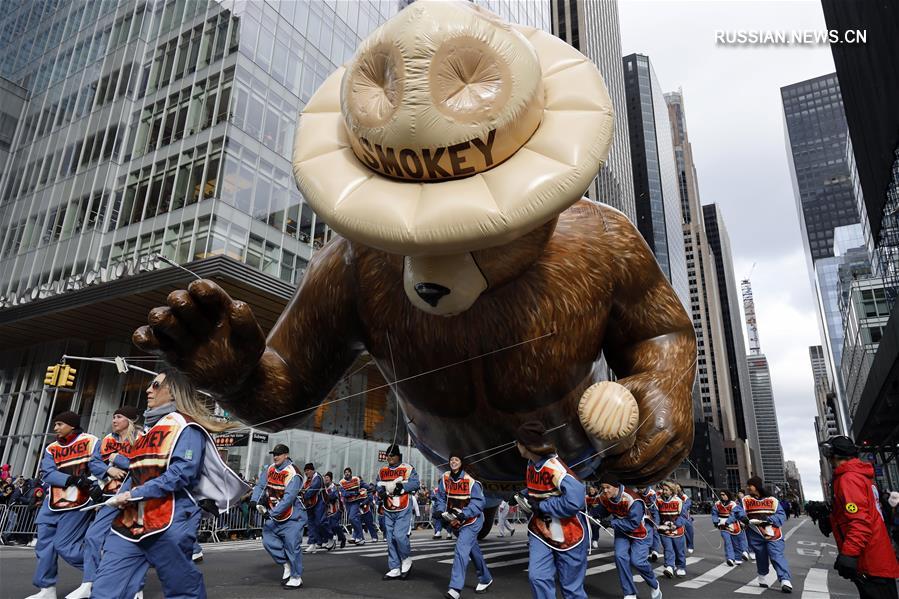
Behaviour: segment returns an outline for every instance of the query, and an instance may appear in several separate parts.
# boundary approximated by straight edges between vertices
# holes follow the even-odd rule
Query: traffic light
[[[60,365],[54,365],[47,367],[46,373],[44,381],[44,385],[49,386],[56,386],[57,384],[60,369]]]
[[[75,387],[75,379],[76,369],[66,365],[62,365],[59,375],[58,386],[63,387]]]

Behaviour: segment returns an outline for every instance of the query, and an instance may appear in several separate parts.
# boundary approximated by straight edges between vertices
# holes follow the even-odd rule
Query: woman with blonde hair
[[[116,494],[128,473],[129,466],[128,449],[135,441],[139,433],[135,422],[138,416],[137,408],[130,406],[122,406],[113,413],[111,424],[112,432],[108,434],[96,445],[91,458],[90,470],[95,473],[102,472],[98,477],[99,485],[94,486],[91,492],[92,497],[98,502],[107,500]],[[84,566],[83,581],[80,587],[66,596],[66,599],[85,599],[89,598],[105,542],[113,520],[119,511],[114,506],[101,507],[84,535]]]
[[[206,592],[202,574],[190,559],[202,511],[198,504],[202,503],[206,511],[224,512],[249,490],[249,486],[222,462],[209,433],[234,428],[232,424],[217,421],[201,401],[189,379],[175,369],[167,369],[156,376],[146,391],[148,409],[144,412],[145,430],[130,449],[129,477],[118,493],[110,501],[121,510],[112,525],[91,594],[93,599],[132,598],[137,592],[150,565],[156,569],[165,597],[206,598]]]

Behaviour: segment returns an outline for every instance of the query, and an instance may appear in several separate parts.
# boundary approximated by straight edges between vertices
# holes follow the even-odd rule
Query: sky
[[[664,92],[683,89],[687,125],[698,176],[700,200],[705,204],[716,202],[721,208],[732,244],[735,277],[739,280],[751,275],[761,346],[769,361],[784,459],[796,461],[807,499],[822,499],[813,420],[816,414],[808,346],[821,344],[815,301],[804,256],[786,146],[780,87],[835,71],[829,45],[773,46],[716,44],[716,31],[821,31],[826,29],[820,1],[772,1],[618,0],[623,55],[637,52],[649,56]]]

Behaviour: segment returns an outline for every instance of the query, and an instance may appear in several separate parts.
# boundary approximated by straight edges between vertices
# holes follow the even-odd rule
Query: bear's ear
[[[504,245],[471,252],[474,259],[488,283],[488,288],[494,289],[505,284],[517,277],[542,255],[555,229],[558,219],[556,217],[532,231]]]

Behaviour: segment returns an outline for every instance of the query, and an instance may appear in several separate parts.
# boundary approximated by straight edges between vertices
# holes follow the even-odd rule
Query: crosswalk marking
[[[686,565],[689,566],[703,560],[703,558],[699,557],[686,557]],[[660,566],[653,570],[657,578],[663,576],[664,566]],[[641,575],[638,574],[633,576],[633,579],[636,583],[643,580]]]
[[[802,599],[829,599],[830,595],[828,587],[828,571],[820,568],[810,568],[804,581],[803,588]]]
[[[678,587],[697,589],[707,585],[715,581],[727,573],[734,569],[734,566],[730,566],[725,563],[715,567],[701,575],[691,580],[677,584]]]
[[[754,576],[752,581],[736,590],[737,593],[759,595],[775,584],[777,580],[777,576],[775,572],[769,572],[765,579],[768,585],[767,588],[759,586]]]
[[[497,551],[489,553],[482,553],[486,561],[492,558],[522,553],[523,552],[528,552],[527,544],[521,544],[520,548],[502,551]],[[452,564],[454,560],[450,559],[444,559],[437,563]],[[493,565],[488,562],[488,567]]]

